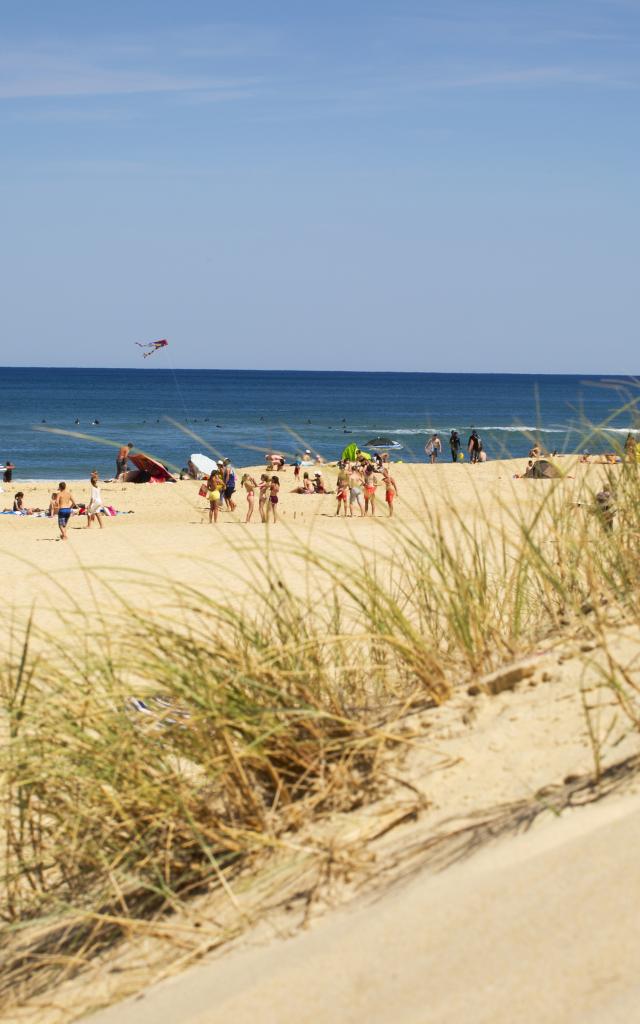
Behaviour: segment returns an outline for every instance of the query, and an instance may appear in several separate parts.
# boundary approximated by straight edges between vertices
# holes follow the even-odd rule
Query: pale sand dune
[[[640,797],[630,795],[555,816],[543,809],[562,805],[560,791],[534,797],[546,783],[589,775],[593,767],[579,693],[581,683],[590,687],[591,701],[601,705],[600,722],[609,737],[602,750],[603,768],[638,753],[638,736],[618,715],[608,689],[595,690],[600,650],[583,650],[568,642],[550,645],[529,661],[535,671],[514,690],[470,700],[463,689],[445,706],[425,712],[415,724],[420,738],[394,771],[428,801],[415,822],[404,824],[371,843],[373,885],[346,908],[312,921],[311,930],[286,941],[264,937],[291,930],[283,919],[248,935],[241,947],[146,992],[144,997],[91,1018],[91,1023],[210,1024],[259,1020],[272,1024],[372,1021],[441,1024],[521,1022],[560,1024],[632,1020],[640,962],[639,925],[635,908],[640,886],[634,847],[640,835]],[[433,862],[428,843],[433,835],[449,836],[483,808],[490,822],[507,800],[514,809],[523,798],[544,812],[528,835],[489,842],[494,826],[484,833],[485,848],[473,858],[435,874],[435,864],[454,862],[472,840]],[[311,831],[342,844],[401,814],[409,795],[401,786],[380,803],[320,824]],[[637,674],[640,637],[631,628],[610,635],[623,662]],[[113,999],[113,982],[109,973],[96,975],[95,999]],[[115,960],[122,970],[136,960]]]
[[[423,874],[385,893],[381,899],[334,913],[307,932],[286,941],[240,950],[148,990],[144,996],[86,1018],[93,1024],[282,1024],[294,1021],[298,1024],[486,1024],[609,1024],[636,1021],[640,1002],[640,874],[636,856],[640,839],[640,796],[623,798],[571,812],[515,839],[510,839],[439,876]]]

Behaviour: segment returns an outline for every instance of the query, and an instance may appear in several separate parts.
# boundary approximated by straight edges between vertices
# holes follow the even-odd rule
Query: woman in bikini
[[[347,500],[349,492],[349,478],[346,471],[342,470],[339,474],[337,480],[337,505],[336,516],[340,515],[341,506],[342,506],[345,518],[347,514]]]
[[[224,480],[219,470],[215,469],[210,475],[207,482],[207,493],[206,497],[209,502],[209,523],[218,522],[218,516],[221,500],[221,494],[224,487]]]
[[[268,521],[270,510],[273,519],[274,525],[277,520],[277,507],[279,499],[278,494],[280,487],[278,476],[272,476],[269,487],[269,503],[267,507],[266,517],[266,521]]]
[[[269,475],[263,473],[260,478],[259,491],[259,512],[262,522],[266,522],[267,510],[266,505],[268,500],[270,484],[271,479]]]
[[[254,504],[255,500],[254,493],[257,486],[256,482],[250,474],[244,473],[241,479],[241,486],[246,490],[247,504],[247,514],[245,520],[246,523],[250,523],[254,509]]]

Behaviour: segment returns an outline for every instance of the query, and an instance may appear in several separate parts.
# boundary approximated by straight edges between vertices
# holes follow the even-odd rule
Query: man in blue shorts
[[[74,499],[72,493],[68,490],[65,482],[60,482],[58,492],[56,499],[56,507],[61,540],[67,540],[67,527],[74,508],[77,507]]]

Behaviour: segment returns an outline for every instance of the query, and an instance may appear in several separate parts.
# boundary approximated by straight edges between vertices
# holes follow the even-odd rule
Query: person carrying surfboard
[[[431,463],[434,464],[442,450],[441,440],[435,432],[425,446],[425,453],[429,458]]]

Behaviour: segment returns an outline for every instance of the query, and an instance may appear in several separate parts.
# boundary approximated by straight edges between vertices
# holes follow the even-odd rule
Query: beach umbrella
[[[209,476],[218,469],[216,462],[204,454],[198,453],[191,454],[190,461],[192,463],[196,471],[202,475]]]
[[[353,461],[357,458],[357,454],[359,450],[357,445],[353,442],[346,446],[342,453],[341,458],[342,461]]]

